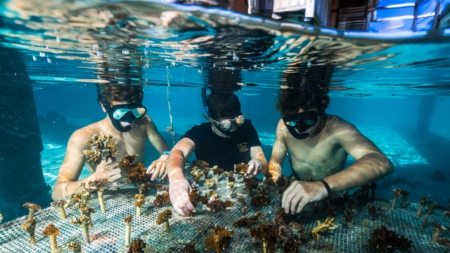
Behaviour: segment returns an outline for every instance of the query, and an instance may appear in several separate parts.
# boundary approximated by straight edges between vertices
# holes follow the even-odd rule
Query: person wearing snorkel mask
[[[293,182],[283,194],[282,205],[286,213],[295,214],[301,212],[307,203],[319,201],[329,196],[333,193],[368,184],[394,171],[392,163],[380,150],[374,143],[361,133],[355,126],[336,115],[325,114],[325,111],[330,101],[327,86],[318,86],[313,83],[309,85],[303,85],[280,90],[278,95],[277,108],[281,115],[276,131],[276,138],[273,146],[272,155],[268,166],[268,170],[276,180],[280,175],[282,170],[281,166],[289,151],[289,158],[294,175],[298,180]],[[354,158],[355,162],[346,168],[345,167],[348,155]],[[302,181],[300,178],[313,180],[313,182]]]
[[[162,178],[166,177],[165,162],[169,153],[169,147],[158,131],[152,119],[148,116],[146,107],[142,105],[143,95],[143,91],[142,86],[120,85],[103,84],[98,86],[98,100],[102,109],[106,114],[106,118],[82,128],[74,132],[69,140],[65,157],[60,169],[52,195],[53,200],[64,200],[66,196],[70,196],[81,191],[80,183],[84,183],[87,187],[91,181],[102,179],[106,179],[110,182],[114,182],[126,176],[123,171],[119,168],[119,162],[127,155],[138,155],[136,161],[145,164],[145,157],[144,153],[146,140],[147,138],[153,146],[161,155],[156,161],[152,162],[147,171],[152,175],[151,179]],[[116,147],[118,154],[114,158],[103,161],[98,165],[92,164],[86,161],[83,151],[90,148],[86,142],[95,134],[101,133],[109,134],[113,136],[112,140],[118,142]],[[79,176],[85,163],[91,174],[89,177],[79,180]],[[95,190],[95,188],[88,188],[88,190]]]
[[[169,190],[172,205],[177,212],[183,216],[188,215],[192,212],[195,212],[195,208],[190,201],[188,195],[191,190],[191,188],[183,173],[185,161],[195,151],[196,159],[208,162],[211,167],[216,165],[226,171],[232,171],[234,168],[234,164],[244,163],[250,165],[247,173],[249,177],[254,177],[257,173],[265,172],[267,163],[266,159],[264,155],[258,135],[250,120],[246,119],[241,110],[241,106],[238,97],[232,92],[213,91],[206,100],[206,111],[209,116],[203,115],[208,122],[193,127],[184,134],[172,150],[166,164],[170,183]]]

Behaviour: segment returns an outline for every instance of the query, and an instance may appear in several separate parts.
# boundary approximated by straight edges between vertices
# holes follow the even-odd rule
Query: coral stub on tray
[[[211,232],[210,236],[205,239],[205,248],[207,252],[210,248],[215,248],[216,252],[220,252],[220,251],[225,249],[228,242],[229,242],[233,235],[233,231],[219,226],[214,226],[214,228]]]
[[[401,249],[405,250],[409,249],[412,245],[410,240],[403,235],[399,236],[395,231],[391,231],[386,228],[383,224],[381,227],[376,229],[371,233],[372,239],[368,240],[370,248],[375,252],[382,252],[380,253],[389,252],[393,252],[397,249]]]
[[[220,200],[221,199],[217,199],[215,200],[211,200],[208,204],[207,202],[207,207],[211,209],[211,211],[217,211],[228,208],[233,206],[232,202],[228,200],[224,201]]]
[[[191,191],[190,195],[189,193],[189,198],[191,202],[194,206],[197,206],[200,201],[203,204],[207,204],[208,202],[208,197],[200,195],[197,191]]]
[[[254,206],[260,207],[264,206],[268,206],[270,202],[270,200],[269,196],[263,194],[259,194],[257,195],[251,199],[251,205]]]
[[[168,221],[171,217],[172,219],[172,211],[169,209],[168,209],[158,214],[158,219],[157,217],[156,224],[158,225],[163,224],[163,223]]]
[[[155,200],[154,199],[154,204],[156,207],[160,207],[162,205],[171,203],[170,202],[170,196],[168,192],[164,192],[160,194],[157,194]]]
[[[144,248],[146,247],[146,243],[139,238],[136,238],[131,242],[130,247],[128,251],[128,253],[144,253]]]
[[[250,231],[250,235],[255,238],[268,245],[267,246],[267,247],[270,251],[271,252],[275,252],[275,246],[279,239],[280,239],[279,235],[278,230],[275,226],[269,223],[262,223],[256,228],[251,228]]]
[[[241,218],[237,221],[233,223],[233,226],[236,227],[245,227],[250,228],[254,225],[257,224],[258,220],[262,219],[265,215],[265,214],[261,212],[257,212],[256,215],[248,217],[243,217]]]

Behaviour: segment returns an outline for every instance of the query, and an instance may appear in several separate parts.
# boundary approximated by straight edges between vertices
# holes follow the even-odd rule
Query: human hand
[[[91,175],[88,181],[92,181],[96,180],[105,179],[109,181],[110,182],[114,182],[118,180],[122,177],[121,169],[119,168],[119,164],[114,157],[110,157],[105,160],[102,160],[100,164],[98,165],[97,165],[95,173]]]
[[[320,182],[313,182],[295,181],[289,186],[283,194],[282,201],[282,208],[284,208],[286,213],[296,214],[301,212],[306,204],[310,202],[314,202],[319,201],[327,197],[328,193],[324,185]]]
[[[157,178],[159,178],[164,179],[167,175],[166,165],[166,161],[168,157],[168,155],[161,155],[160,158],[152,162],[150,166],[148,168],[146,172],[147,174],[151,175],[151,181],[153,181]]]
[[[171,202],[175,210],[180,214],[184,216],[188,216],[191,212],[195,212],[196,211],[194,205],[190,202],[189,195],[191,188],[187,180],[183,179],[185,180],[176,180],[170,183],[169,188],[169,193]]]
[[[253,159],[248,162],[248,166],[249,165],[246,175],[246,178],[252,178],[256,176],[262,169],[263,166],[260,160],[256,159]]]

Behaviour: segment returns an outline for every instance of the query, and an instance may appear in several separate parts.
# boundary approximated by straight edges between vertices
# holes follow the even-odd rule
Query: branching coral
[[[202,181],[202,177],[205,175],[205,179],[207,176],[207,174],[203,174],[205,173],[202,170],[198,169],[199,168],[195,166],[192,170],[190,174],[192,175],[194,181],[198,183]]]
[[[252,197],[253,192],[253,188],[254,189],[258,187],[258,183],[255,179],[251,178],[244,178],[245,187],[248,189],[250,197],[251,195]]]
[[[52,224],[47,225],[44,230],[41,234],[43,236],[49,236],[50,240],[51,247],[51,251],[52,253],[56,253],[58,250],[57,241],[55,237],[60,235],[60,231]]]
[[[241,218],[237,221],[233,223],[233,226],[236,227],[245,227],[250,228],[258,222],[258,220],[259,220],[265,217],[265,214],[261,212],[257,212],[254,216],[247,217],[243,217]]]
[[[86,142],[91,148],[87,150],[83,150],[83,154],[87,157],[89,163],[96,164],[96,165],[100,164],[102,160],[106,160],[106,159],[118,154],[116,149],[117,141],[112,142],[112,135],[107,135],[101,132],[100,135],[94,134],[91,139]]]
[[[270,200],[269,196],[263,194],[259,194],[255,196],[251,199],[251,205],[253,206],[260,207],[264,206],[268,206],[270,202]]]
[[[144,197],[144,195],[140,194],[136,194],[135,197],[136,201],[135,201],[134,205],[136,208],[136,216],[139,217],[141,216],[142,207],[145,203],[146,201]]]
[[[23,205],[23,207],[24,207],[28,209],[29,209],[29,211],[28,220],[30,221],[34,219],[34,215],[35,211],[41,210],[41,206],[38,205],[33,203],[28,202]]]
[[[66,212],[64,206],[67,202],[65,200],[61,200],[59,201],[53,202],[49,205],[55,208],[58,208],[59,212],[60,212],[61,218],[66,219]]]
[[[165,227],[165,231],[168,232],[170,231],[169,219],[172,218],[172,211],[169,209],[168,209],[158,214],[158,217],[156,221],[156,224],[159,225],[164,223]]]
[[[263,243],[263,249],[264,253],[266,253],[268,248],[271,253],[275,252],[275,245],[278,241],[280,239],[279,235],[278,230],[275,226],[269,223],[263,223],[258,226],[258,228],[251,228],[250,231],[250,235],[255,238],[259,240]]]
[[[271,173],[270,172],[266,172],[264,176],[264,180],[263,183],[268,186],[275,186],[276,184],[273,178]]]
[[[78,203],[75,205],[78,209],[79,207],[80,214],[88,217],[91,218],[91,213],[95,213],[96,212],[95,209],[91,208],[85,204],[81,203]],[[90,219],[90,227],[92,227],[93,226],[92,219]]]
[[[285,175],[281,175],[277,180],[276,182],[277,190],[278,193],[281,194],[288,188],[290,184],[290,180]]]
[[[235,164],[234,167],[234,173],[236,174],[245,175],[247,173],[249,165],[247,164],[241,163],[239,164]]]
[[[334,219],[333,217],[327,217],[323,224],[319,221],[317,221],[318,225],[311,231],[311,235],[317,240],[319,240],[320,236],[319,232],[323,232],[326,230],[331,230],[336,228],[336,225],[333,223]]]
[[[293,219],[293,215],[287,214],[286,213],[284,208],[283,208],[276,210],[276,214],[274,218],[274,225],[277,226],[277,227],[286,225],[287,223]]]
[[[171,203],[170,202],[170,196],[168,192],[164,192],[160,194],[157,194],[155,199],[154,201],[154,205],[157,207],[159,207],[163,205]]]
[[[126,172],[128,181],[134,184],[138,187],[140,194],[142,194],[142,191],[146,188],[149,186],[141,187],[141,185],[150,183],[151,181],[151,176],[145,172],[147,170],[143,164],[139,162],[135,164],[135,161],[138,156],[136,155],[126,155],[123,160],[119,163],[119,167],[124,169]]]
[[[128,253],[144,253],[144,249],[146,248],[146,243],[139,238],[137,238],[133,240],[128,251]]]
[[[209,188],[213,188],[215,185],[216,180],[214,179],[206,179],[205,181],[205,185]]]
[[[205,161],[201,160],[193,160],[192,162],[192,166],[197,166],[203,168],[208,167],[209,165],[209,163]]]
[[[371,214],[372,220],[374,220],[376,219],[376,212],[381,210],[381,208],[380,207],[376,207],[369,203],[368,205],[367,203],[368,212],[370,216]]]
[[[75,242],[70,242],[72,243],[69,243],[67,247],[68,247],[68,249],[72,251],[74,253],[79,253],[83,252],[81,250],[81,245],[79,243]]]
[[[35,234],[36,221],[34,219],[32,220],[28,220],[24,223],[22,224],[21,229],[29,233],[30,238],[30,242],[31,244],[35,244],[36,243]]]
[[[214,174],[216,178],[217,183],[218,182],[220,177],[224,172],[224,170],[225,169],[221,168],[218,167],[214,169]]]
[[[189,198],[191,202],[195,207],[197,206],[199,202],[206,205],[208,202],[208,198],[209,197],[200,195],[197,191],[191,191],[189,195]]]
[[[228,200],[224,201],[223,201],[219,199],[215,199],[217,200],[212,200],[207,203],[207,207],[211,209],[213,211],[219,211],[226,208],[231,207],[233,206],[232,202]]]
[[[106,213],[106,210],[103,197],[104,189],[109,183],[110,182],[106,179],[98,179],[100,180],[89,181],[89,186],[92,187],[96,188],[98,197],[99,204],[101,209],[102,213]]]
[[[383,224],[380,228],[376,229],[371,233],[372,239],[368,240],[370,248],[375,252],[385,253],[386,252],[393,252],[399,249],[407,250],[412,247],[411,241],[402,235],[398,236],[396,232],[388,230]]]
[[[233,235],[233,231],[219,226],[214,226],[214,229],[211,231],[210,236],[205,239],[205,247],[206,251],[210,250],[211,248],[215,248],[216,252],[220,252],[221,250],[225,250],[227,244],[231,239]]]

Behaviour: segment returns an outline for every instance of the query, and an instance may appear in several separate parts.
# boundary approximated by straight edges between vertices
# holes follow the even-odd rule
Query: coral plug
[[[82,253],[81,249],[81,245],[79,243],[75,242],[71,242],[71,244],[70,242],[68,246],[67,246],[69,250],[70,250],[74,253]]]
[[[31,244],[35,244],[36,242],[35,235],[35,231],[36,221],[34,220],[29,220],[22,224],[21,229],[29,233],[30,238],[30,242]]]
[[[50,205],[55,208],[58,208],[61,216],[61,218],[66,219],[66,214],[65,207],[64,207],[66,203],[66,201],[64,200],[59,200],[61,201],[52,202]]]
[[[159,225],[163,223],[164,223],[165,229],[166,232],[170,232],[170,230],[169,219],[172,218],[172,211],[168,209],[158,214],[158,217],[156,221],[156,224]]]
[[[131,228],[132,216],[126,216],[128,217],[124,218],[124,221],[126,225],[125,234],[125,246],[129,247],[128,246],[130,245],[131,237]]]
[[[398,198],[402,196],[402,189],[398,188],[394,188],[392,191],[393,197],[392,205],[391,206],[391,210],[393,210],[395,206],[396,200]]]
[[[90,244],[89,227],[89,226],[91,223],[91,219],[89,216],[83,215],[79,218],[73,218],[71,221],[72,224],[78,225],[82,229],[82,233],[84,241],[86,244]]]
[[[51,248],[51,252],[54,253],[58,252],[58,249],[56,237],[60,235],[60,231],[52,224],[49,224],[44,230],[41,235],[44,236],[49,236],[50,240]]]
[[[416,212],[417,217],[420,217],[422,215],[423,209],[429,202],[426,200],[426,196],[424,195],[420,197],[419,205],[417,213]]]
[[[102,213],[106,213],[106,209],[105,207],[103,195],[104,193],[104,189],[109,183],[110,182],[106,179],[101,179],[99,180],[90,181],[88,186],[96,188],[98,197],[98,199],[101,210]]]
[[[28,220],[30,221],[34,219],[34,212],[37,211],[41,210],[41,206],[38,205],[33,203],[28,202],[23,205],[23,207],[24,207],[28,209],[29,209],[29,211]]]
[[[434,232],[433,233],[432,240],[430,241],[434,242],[438,242],[437,241],[439,237],[439,235],[441,231],[445,231],[447,229],[442,225],[440,225],[434,222],[432,222],[432,224],[435,228]]]
[[[142,194],[136,194],[135,197],[136,201],[134,205],[136,206],[136,216],[139,217],[141,216],[142,207],[145,203],[146,202],[144,198],[144,195]]]

